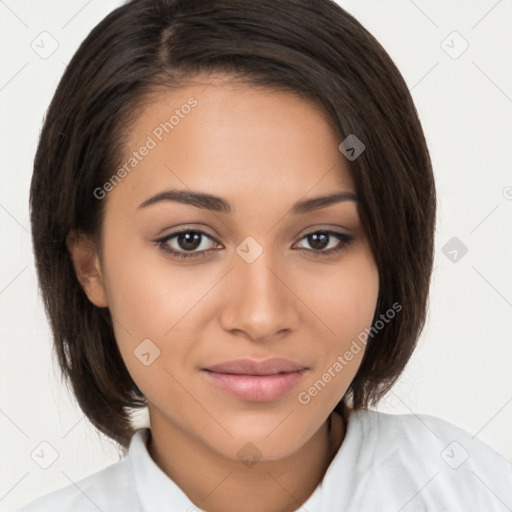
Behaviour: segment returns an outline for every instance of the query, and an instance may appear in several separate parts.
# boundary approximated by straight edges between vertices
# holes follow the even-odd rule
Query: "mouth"
[[[240,359],[217,364],[201,370],[210,383],[220,390],[245,401],[260,402],[274,401],[284,396],[294,388],[308,370],[306,366],[281,358],[273,358],[261,361],[250,359]]]

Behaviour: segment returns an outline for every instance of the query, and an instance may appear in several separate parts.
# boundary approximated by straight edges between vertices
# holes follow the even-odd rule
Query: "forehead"
[[[123,177],[109,194],[109,202],[122,199],[133,210],[150,196],[167,189],[197,190],[224,197],[237,208],[237,204],[269,202],[293,203],[306,195],[315,196],[341,190],[355,192],[348,162],[338,149],[342,137],[319,106],[290,92],[279,92],[266,88],[235,84],[226,79],[195,80],[182,88],[160,92],[149,97],[143,111],[130,127],[122,160],[116,171],[124,167]]]

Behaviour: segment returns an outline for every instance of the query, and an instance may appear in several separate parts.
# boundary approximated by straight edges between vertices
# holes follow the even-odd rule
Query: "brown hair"
[[[93,194],[113,173],[122,160],[124,134],[137,115],[142,99],[156,87],[178,87],[195,74],[223,72],[244,84],[297,93],[321,106],[344,138],[353,133],[367,146],[364,152],[349,164],[360,203],[360,212],[379,271],[380,287],[374,321],[398,302],[403,307],[399,315],[368,340],[362,364],[337,410],[359,409],[373,406],[395,383],[412,354],[425,321],[433,256],[436,203],[433,173],[424,135],[408,87],[391,59],[374,37],[356,20],[332,0],[132,0],[113,11],[90,32],[69,63],[46,114],[35,159],[30,192],[30,211],[34,252],[40,288],[49,320],[59,364],[87,417],[101,431],[126,448],[133,433],[129,412],[146,405],[146,400],[130,376],[117,348],[109,310],[91,304],[79,283],[65,241],[72,229],[99,239],[104,203]]]

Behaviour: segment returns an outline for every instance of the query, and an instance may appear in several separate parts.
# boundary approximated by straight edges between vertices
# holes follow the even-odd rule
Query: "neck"
[[[278,460],[266,461],[260,460],[253,466],[247,467],[239,462],[224,457],[179,429],[170,427],[158,414],[151,416],[151,437],[148,443],[148,451],[155,462],[182,490],[196,506],[209,512],[294,512],[309,498],[323,478],[328,467],[341,446],[345,435],[346,425],[340,414],[333,412],[329,419],[322,425],[307,443],[290,456]]]

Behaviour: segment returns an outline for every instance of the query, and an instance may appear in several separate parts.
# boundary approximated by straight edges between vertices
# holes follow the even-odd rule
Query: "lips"
[[[229,361],[211,366],[205,369],[213,372],[220,373],[244,375],[270,375],[274,374],[295,372],[307,368],[304,366],[283,358],[271,358],[262,361],[247,359],[241,359]]]
[[[245,401],[260,402],[273,401],[282,397],[294,388],[308,369],[305,366],[283,358],[273,358],[261,361],[246,358],[217,364],[204,369],[203,372],[208,381],[217,388],[229,394]]]

